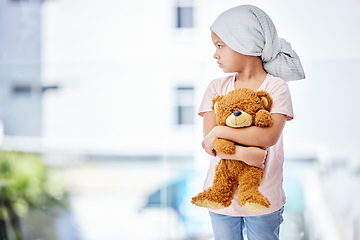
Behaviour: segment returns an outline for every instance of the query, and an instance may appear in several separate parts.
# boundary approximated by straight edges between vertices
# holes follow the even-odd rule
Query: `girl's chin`
[[[224,73],[232,73],[235,71],[232,71],[232,69],[225,68],[222,66],[221,68]]]

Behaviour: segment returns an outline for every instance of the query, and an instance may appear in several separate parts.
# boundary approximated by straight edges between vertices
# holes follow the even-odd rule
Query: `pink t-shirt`
[[[282,134],[276,144],[268,149],[268,154],[265,163],[264,175],[259,190],[268,198],[271,203],[270,209],[260,212],[254,212],[246,210],[239,206],[236,200],[237,198],[237,191],[231,205],[227,208],[219,210],[214,210],[210,209],[210,211],[221,214],[233,216],[253,216],[267,214],[279,210],[286,202],[285,194],[283,188],[283,167],[284,159],[283,138]],[[267,91],[273,99],[273,104],[270,112],[284,114],[287,118],[287,120],[293,120],[293,110],[290,92],[287,83],[281,79],[268,74],[259,89]],[[199,115],[203,116],[205,112],[212,111],[211,107],[213,98],[218,95],[225,95],[230,91],[235,89],[235,85],[234,85],[236,74],[234,74],[229,76],[213,80],[209,85],[205,92],[204,96],[199,108]],[[204,185],[204,189],[206,189],[212,185],[213,178],[216,165],[220,159],[219,157],[210,157],[210,165]]]

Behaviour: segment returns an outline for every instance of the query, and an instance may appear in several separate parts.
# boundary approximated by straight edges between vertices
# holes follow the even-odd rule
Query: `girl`
[[[253,212],[245,210],[238,205],[235,199],[229,208],[218,210],[209,210],[213,229],[216,240],[228,240],[243,239],[243,229],[245,229],[249,240],[279,239],[279,227],[283,220],[282,215],[285,202],[285,194],[282,186],[284,157],[282,133],[285,123],[294,118],[290,93],[286,81],[301,79],[305,78],[301,63],[297,55],[291,48],[290,44],[277,36],[275,26],[267,14],[255,6],[243,5],[228,10],[221,14],[215,21],[211,27],[211,38],[216,48],[214,58],[225,73],[235,73],[229,76],[213,80],[208,87],[199,109],[199,115],[203,117],[204,140],[202,145],[206,152],[211,156],[211,160],[207,178],[204,185],[204,189],[211,186],[217,161],[221,158],[241,160],[243,156],[256,155],[253,147],[267,148],[265,167],[262,160],[252,162],[247,160],[246,163],[257,167],[264,167],[264,176],[259,189],[271,202],[270,208],[262,212]],[[267,128],[250,127],[237,129],[224,126],[217,126],[214,114],[211,109],[212,98],[218,95],[224,95],[236,88],[249,88],[255,91],[262,89],[268,92],[273,99],[273,105],[271,110],[273,125]],[[231,156],[216,154],[213,148],[213,141],[218,138],[227,139],[252,148],[237,146],[236,153]]]

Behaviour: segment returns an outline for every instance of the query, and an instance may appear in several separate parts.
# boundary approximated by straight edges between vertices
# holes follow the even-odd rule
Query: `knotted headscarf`
[[[288,81],[304,79],[305,75],[299,58],[295,51],[293,51],[291,45],[284,39],[278,37],[276,29],[270,17],[263,10],[251,5],[243,5],[229,9],[221,14],[220,14],[210,28],[221,40],[233,50],[244,55],[256,56],[260,56],[263,62],[264,69],[273,76],[282,78],[283,80]]]

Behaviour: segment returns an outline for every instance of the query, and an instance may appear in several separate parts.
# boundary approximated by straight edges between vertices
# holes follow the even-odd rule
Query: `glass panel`
[[[191,28],[194,26],[193,19],[193,7],[177,7],[177,28]]]

